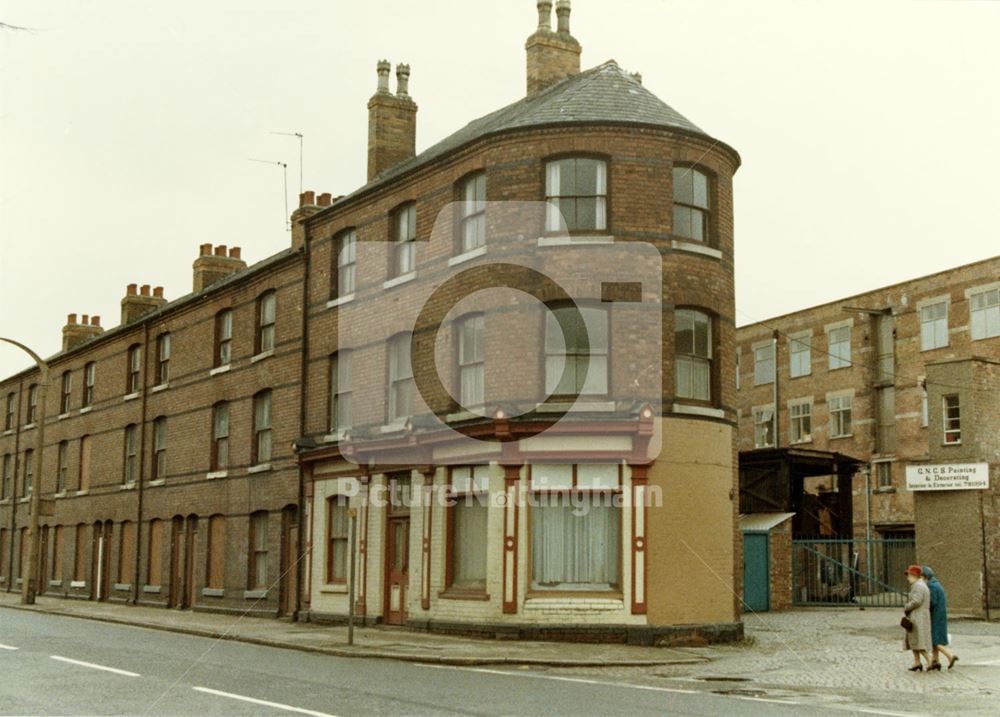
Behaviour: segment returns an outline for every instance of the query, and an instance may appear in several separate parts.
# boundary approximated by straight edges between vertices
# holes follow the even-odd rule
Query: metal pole
[[[774,447],[779,449],[780,445],[779,432],[780,428],[779,419],[779,394],[778,381],[779,373],[778,359],[779,335],[778,331],[774,331],[773,336],[773,395],[774,409],[773,413]]]
[[[99,601],[102,599],[103,572],[103,560],[104,538],[103,533],[98,540],[98,560],[97,569],[96,600]]]
[[[350,528],[349,553],[350,555],[349,563],[348,624],[348,637],[347,644],[351,647],[354,643],[355,599],[355,558],[357,523],[357,508],[349,508]]]
[[[30,542],[23,573],[21,603],[28,605],[35,604],[39,543],[39,521],[44,445],[46,418],[46,401],[48,382],[48,364],[36,353],[26,346],[14,340],[0,337],[0,341],[11,344],[25,351],[35,362],[39,370],[37,429],[37,446],[34,452],[33,483],[30,498],[28,533],[26,537]]]

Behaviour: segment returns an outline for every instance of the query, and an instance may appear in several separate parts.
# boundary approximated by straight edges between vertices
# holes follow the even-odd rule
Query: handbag
[[[907,616],[903,616],[900,622],[901,627],[908,632],[913,629],[913,625],[912,621]]]

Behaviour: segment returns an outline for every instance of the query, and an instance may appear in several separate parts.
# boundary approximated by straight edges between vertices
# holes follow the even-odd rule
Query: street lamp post
[[[37,585],[38,545],[40,501],[45,430],[45,414],[49,367],[46,361],[28,347],[14,340],[0,337],[0,341],[16,346],[31,356],[39,368],[37,404],[39,413],[35,418],[37,425],[37,445],[34,453],[33,482],[29,499],[29,524],[27,538],[30,546],[26,553],[26,561],[22,570],[23,578],[22,582],[21,603],[28,605],[35,603]]]

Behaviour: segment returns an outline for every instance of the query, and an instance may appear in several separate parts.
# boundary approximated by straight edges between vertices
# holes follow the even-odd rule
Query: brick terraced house
[[[1000,466],[993,446],[1000,427],[996,419],[1000,395],[971,387],[977,380],[986,385],[1000,355],[1000,257],[996,257],[740,327],[737,332],[739,447],[743,452],[784,446],[834,452],[863,461],[864,469],[852,480],[854,537],[863,538],[869,529],[874,538],[917,538],[913,560],[934,561],[937,573],[956,552],[939,548],[963,542],[948,521],[972,521],[967,544],[986,545],[994,556],[985,560],[992,568],[975,568],[984,563],[982,550],[975,561],[951,565],[951,582],[980,582],[981,575],[993,570],[993,586],[1000,582],[997,556]],[[914,492],[906,489],[907,466],[975,462],[989,462],[993,485],[980,497],[973,490],[952,502],[968,511],[963,517],[925,514],[923,525],[918,524]],[[812,533],[833,536],[821,515],[804,518]],[[810,489],[821,494],[836,490],[834,481],[819,478]],[[974,613],[984,606],[980,598],[969,598],[966,607]],[[884,575],[887,583],[901,584],[901,575]],[[945,503],[943,494],[933,499]]]
[[[661,101],[613,60],[581,72],[579,43],[570,34],[570,0],[554,3],[540,0],[538,29],[527,41],[527,95],[415,155],[417,106],[409,94],[409,66],[398,65],[392,94],[389,62],[381,62],[369,112],[368,184],[342,198],[305,192],[292,216],[292,247],[248,268],[234,251],[206,245],[195,264],[194,294],[169,303],[157,292],[128,290],[121,325],[111,331],[70,316],[63,352],[52,358],[48,406],[35,407],[30,369],[0,383],[10,416],[0,443],[4,463],[0,575],[15,590],[23,559],[33,422],[47,420],[46,468],[36,488],[55,498],[52,515],[43,516],[40,588],[44,593],[212,610],[245,610],[323,621],[342,621],[349,612],[350,565],[355,564],[355,610],[365,621],[479,634],[661,643],[685,639],[735,640],[743,633],[738,601],[741,543],[737,534],[737,409],[734,307],[732,181],[740,156]],[[489,298],[499,282],[530,292],[539,332],[521,331]],[[448,330],[429,334],[415,319],[422,305],[449,317]],[[629,329],[651,301],[656,335]],[[506,259],[526,246],[538,266],[533,274]],[[524,354],[540,358],[528,368],[514,362]],[[517,205],[514,231],[504,211]]]

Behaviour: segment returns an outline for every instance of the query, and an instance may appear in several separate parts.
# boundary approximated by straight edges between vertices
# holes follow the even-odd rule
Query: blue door
[[[764,612],[769,610],[769,550],[768,533],[744,533],[744,611]]]

